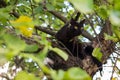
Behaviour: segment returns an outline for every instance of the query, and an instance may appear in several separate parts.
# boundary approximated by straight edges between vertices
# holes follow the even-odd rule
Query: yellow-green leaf
[[[119,26],[120,20],[120,11],[111,11],[110,14],[110,20],[113,25],[118,26]]]
[[[68,55],[63,51],[58,48],[53,48],[51,47],[50,49],[55,52],[60,56],[66,61],[68,59]]]
[[[20,33],[27,37],[31,37],[33,32],[34,24],[32,20],[32,19],[27,16],[20,16],[17,20],[13,21],[10,21],[13,26],[18,30],[20,31]]]
[[[20,51],[24,50],[26,46],[25,42],[18,37],[13,35],[7,34],[4,35],[4,40],[6,44],[7,49],[6,56],[9,60],[10,59],[14,56],[18,54]]]
[[[71,68],[65,73],[64,80],[91,80],[91,78],[87,73],[87,72],[79,68],[73,67],[75,68]]]
[[[93,8],[93,0],[69,0],[75,7],[75,8],[81,12],[85,13],[89,13],[92,12]]]
[[[105,39],[106,40],[111,40],[115,42],[119,41],[118,40],[118,39],[115,35],[111,36],[106,34],[107,33],[104,33]]]
[[[35,75],[31,73],[28,73],[24,71],[21,71],[16,74],[18,75],[16,75],[14,80],[41,80],[39,78],[35,77]]]
[[[98,59],[100,61],[101,61],[102,55],[101,51],[100,53],[100,48],[94,48],[92,55]]]

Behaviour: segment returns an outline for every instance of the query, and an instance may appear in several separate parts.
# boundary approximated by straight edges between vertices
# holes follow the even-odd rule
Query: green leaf
[[[59,70],[58,72],[57,79],[62,80],[64,78],[65,72],[63,70]]]
[[[118,39],[115,35],[111,36],[106,34],[107,33],[104,33],[105,39],[106,40],[111,40],[115,42],[119,41],[118,40]]]
[[[42,1],[42,0],[33,0],[37,3],[43,2]]]
[[[26,45],[25,42],[18,37],[13,35],[7,34],[5,36],[4,34],[4,39],[8,47],[15,50],[20,51],[24,49]]]
[[[98,59],[100,61],[101,61],[102,55],[101,51],[100,53],[100,48],[94,48],[92,55]]]
[[[47,9],[50,10],[54,10],[55,9],[54,6],[48,3],[49,4],[46,4]]]
[[[79,68],[74,68],[76,67],[72,68],[71,68],[65,73],[64,80],[91,80],[91,78],[87,73],[87,72]]]
[[[9,6],[5,8],[0,8],[0,22],[1,20],[2,24],[5,24],[7,22],[7,18],[8,20],[10,16],[9,13],[11,9],[11,6]]]
[[[7,47],[8,51],[6,55],[7,58],[9,59],[16,55],[22,50],[24,50],[26,45],[25,42],[16,36],[8,34],[5,34],[4,37],[5,43]]]
[[[49,50],[48,46],[45,46],[43,50],[38,54],[39,56],[38,57],[42,60],[44,60],[48,52],[48,48]]]
[[[66,53],[58,48],[54,48],[50,47],[50,51],[51,50],[55,52],[60,56],[66,61],[68,58],[68,57],[67,53]]]
[[[85,13],[89,13],[92,12],[93,8],[93,0],[69,0],[75,7],[75,8],[81,12]]]
[[[50,69],[44,65],[43,61],[39,58],[32,54],[20,54],[21,57],[30,58],[37,63],[38,63],[38,64],[43,71],[44,72],[48,74],[50,73]]]
[[[112,26],[113,32],[114,32],[116,37],[117,37],[118,41],[120,38],[120,27],[118,26]]]
[[[40,47],[36,44],[31,44],[33,45],[26,45],[26,46],[24,50],[25,51],[33,52],[34,51],[38,51],[36,50]]]
[[[50,73],[53,80],[65,80],[63,79],[64,77],[65,71],[61,70],[57,70],[59,71],[51,71],[51,73]]]
[[[24,71],[21,71],[16,74],[18,75],[16,75],[14,80],[38,80],[40,79],[34,76],[36,75],[29,73],[28,73]]]
[[[119,11],[120,9],[120,1],[118,0],[114,0],[114,5],[115,3],[114,8],[114,9]]]
[[[108,16],[107,10],[104,6],[100,6],[102,7],[98,7],[100,8],[96,10],[98,14],[99,15],[104,19],[106,19]]]
[[[113,25],[118,26],[119,26],[120,20],[120,11],[111,11],[110,14],[110,20]]]

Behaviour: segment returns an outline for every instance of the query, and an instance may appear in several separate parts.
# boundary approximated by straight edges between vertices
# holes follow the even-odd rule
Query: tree
[[[25,1],[19,0],[1,0],[0,3],[0,54],[1,60],[0,64],[6,63],[8,60],[11,66],[8,68],[14,72],[9,72],[5,74],[0,75],[4,78],[9,79],[21,80],[21,78],[24,80],[30,80],[43,79],[45,76],[47,79],[60,80],[91,80],[94,75],[95,75],[97,71],[102,71],[102,65],[107,63],[108,59],[112,60],[113,67],[112,74],[110,80],[116,80],[116,78],[112,75],[116,72],[119,76],[119,67],[116,62],[119,62],[119,48],[120,44],[119,41],[120,37],[119,34],[120,12],[119,0],[80,0],[23,0]],[[13,78],[8,76],[8,73],[12,74],[14,73],[16,74]],[[47,58],[47,64],[43,63]],[[15,70],[12,69],[13,66],[16,66]],[[21,71],[17,72],[17,69],[21,69]]]

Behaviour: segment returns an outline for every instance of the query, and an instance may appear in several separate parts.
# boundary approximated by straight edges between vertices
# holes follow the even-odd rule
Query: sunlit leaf
[[[30,18],[26,16],[20,16],[17,20],[13,21],[10,21],[13,26],[20,31],[23,35],[27,37],[31,37],[33,32],[34,24],[31,18]]]
[[[36,3],[40,3],[42,0],[34,0]]]
[[[66,61],[68,59],[68,55],[63,51],[58,48],[52,48],[52,47],[49,49],[55,52],[60,56]]]
[[[48,52],[48,48],[49,50],[48,46],[45,46],[43,50],[40,52],[39,56],[41,60],[44,60]]]
[[[54,71],[52,70],[50,74],[53,80],[64,80],[65,73],[66,72],[62,70]]]
[[[85,13],[89,13],[92,12],[93,8],[93,0],[69,0],[75,7],[75,8],[81,12]]]
[[[50,4],[46,4],[47,9],[50,10],[54,10],[54,6]]]
[[[111,36],[106,34],[104,34],[105,38],[105,40],[111,40],[115,42],[119,41],[118,40],[118,39],[115,35]]]
[[[21,71],[16,74],[18,75],[16,75],[14,80],[39,80],[39,78],[35,77],[35,75],[31,73],[28,73],[24,71]]]
[[[115,30],[114,28],[114,32],[117,38],[120,39],[120,30]]]
[[[114,35],[119,41],[120,39],[120,27],[118,26],[112,26],[112,29],[114,33]]]
[[[65,73],[64,80],[91,80],[91,78],[87,73],[87,72],[79,68],[71,68]]]
[[[35,56],[32,54],[22,54],[20,55],[21,57],[30,58],[37,63],[38,63],[38,64],[43,71],[44,72],[48,74],[50,73],[50,71],[48,67],[46,67],[40,58]]]
[[[103,7],[105,6],[102,6],[97,9],[98,15],[100,15],[100,17],[104,18],[102,19],[107,19],[108,15],[106,8]]]
[[[115,10],[120,11],[120,1],[118,0],[114,0],[114,5],[115,3],[114,8]],[[109,1],[110,0],[108,0],[108,1]]]
[[[118,11],[111,11],[110,14],[110,20],[113,25],[118,26],[119,26],[120,20],[120,12]]]
[[[25,42],[16,36],[8,34],[6,34],[5,36],[4,34],[4,38],[7,48],[7,54],[6,55],[8,59],[9,59],[16,55],[17,53],[18,55],[18,51],[19,53],[22,49],[23,51],[26,45]]]
[[[3,36],[5,37],[4,38],[6,43],[8,47],[9,48],[20,51],[24,49],[26,44],[25,43],[25,42],[18,37],[13,35],[7,34]]]
[[[60,80],[62,80],[64,78],[65,72],[63,70],[59,70],[58,73],[57,78]]]
[[[25,49],[23,50],[26,51],[33,52],[34,51],[38,51],[36,50],[40,47],[36,44],[32,44],[34,45],[26,45]]]
[[[10,16],[9,13],[11,9],[11,6],[7,6],[9,7],[1,8],[0,9],[0,23],[1,21],[4,25],[7,21],[7,18],[8,20]]]
[[[92,55],[98,59],[100,61],[101,61],[102,55],[101,51],[100,53],[100,48],[94,48]]]

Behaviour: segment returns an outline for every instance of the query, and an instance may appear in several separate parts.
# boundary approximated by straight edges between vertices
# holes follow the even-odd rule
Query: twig
[[[112,80],[114,72],[115,72],[115,68],[117,63],[118,57],[117,55],[117,57],[114,64],[111,77],[110,80]]]
[[[93,26],[93,24],[88,18],[86,15],[84,15],[87,20],[89,23],[94,32],[94,33],[97,37],[97,34]]]
[[[87,32],[88,31],[82,30],[82,36],[83,36],[91,41],[95,38]]]
[[[56,11],[49,11],[50,13],[54,15],[65,23],[69,22],[68,21],[64,16],[60,16],[62,15]],[[44,32],[53,36],[56,34],[55,32],[47,29],[40,26],[35,26],[35,28],[39,30]],[[82,32],[82,36],[83,36],[90,40],[91,41],[95,38],[86,31],[84,29]],[[11,14],[17,18],[19,18],[20,14],[19,16],[19,12],[18,14],[14,9],[13,12],[9,13]]]
[[[47,29],[40,26],[35,26],[36,29],[44,32],[53,36],[55,36],[56,33],[52,31]]]
[[[58,18],[65,23],[67,23],[68,19],[67,21],[67,18],[66,18],[56,11],[47,11],[49,12]]]
[[[7,74],[0,74],[0,76],[3,80],[5,78],[7,80],[11,80]]]
[[[85,16],[90,25],[93,30],[95,35],[96,35],[96,38],[98,42],[101,49],[102,49],[102,47],[101,43],[99,39],[99,37],[96,32],[93,26],[95,25],[89,20],[87,16]]]
[[[11,14],[15,17],[18,18],[19,18],[20,14],[19,16],[19,13],[16,12],[14,8],[12,11],[13,12],[8,13]]]

